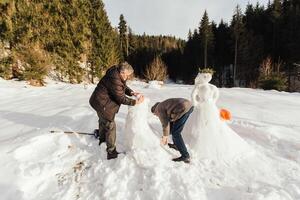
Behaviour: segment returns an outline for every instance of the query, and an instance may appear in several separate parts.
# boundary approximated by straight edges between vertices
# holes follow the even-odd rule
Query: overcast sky
[[[265,5],[267,4],[268,0],[104,0],[106,11],[113,26],[116,27],[119,21],[120,14],[124,15],[128,25],[132,28],[133,32],[139,34],[144,34],[142,33],[157,35],[161,34],[166,35],[174,35],[181,38],[186,39],[188,34],[189,29],[193,30],[198,26],[205,9],[207,10],[210,18],[218,23],[223,19],[228,22],[230,21],[235,7],[238,3],[244,10],[248,2],[255,4],[258,2]]]

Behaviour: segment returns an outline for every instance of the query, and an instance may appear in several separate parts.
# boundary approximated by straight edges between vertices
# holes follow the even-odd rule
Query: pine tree
[[[234,83],[235,83],[237,72],[238,53],[239,41],[244,31],[244,27],[243,18],[242,12],[240,6],[238,5],[235,10],[235,12],[232,20],[231,25],[233,31],[234,43],[234,68],[233,77]]]
[[[134,34],[131,28],[129,26],[128,29],[128,45],[129,43],[128,48],[128,56],[134,52],[138,45],[137,37]]]
[[[2,77],[6,79],[14,78],[15,73],[14,73],[12,65],[13,64],[12,55],[6,56],[1,52],[8,43],[8,47],[11,51],[12,45],[12,41],[11,41],[13,36],[12,33],[13,28],[12,23],[12,16],[14,15],[15,9],[15,3],[14,1],[10,1],[6,0],[8,1],[1,1],[0,4],[0,77]]]
[[[12,26],[11,49],[11,57],[13,69],[13,77],[30,81],[32,84],[39,85],[43,85],[43,79],[47,74],[49,70],[49,65],[45,63],[50,63],[50,58],[47,52],[44,51],[44,42],[46,37],[42,34],[47,30],[46,21],[43,15],[44,12],[43,3],[39,1],[33,4],[30,2],[24,0],[20,0],[15,2],[15,11],[12,17]],[[40,66],[44,63],[45,66]]]
[[[86,54],[88,51],[88,46],[87,42],[90,34],[88,20],[88,11],[90,7],[89,3],[78,0],[67,2],[56,0],[51,1],[43,4],[45,16],[48,18],[47,23],[44,27],[46,27],[45,31],[41,31],[44,37],[43,42],[45,49],[53,54],[55,69],[58,77],[62,80],[70,81],[72,83],[77,83],[83,81],[84,76],[86,69],[79,65],[79,61],[86,61]]]
[[[109,21],[105,10],[104,9],[104,3],[100,0],[90,0],[93,9],[91,11],[91,18],[90,22],[92,35],[91,37],[92,43],[92,52],[89,58],[91,64],[92,72],[92,76],[102,77],[107,68],[119,62],[119,54],[117,42],[117,31],[112,28]]]
[[[281,1],[279,0],[274,0],[272,7],[271,18],[271,19],[273,26],[273,34],[272,39],[273,37],[272,44],[272,52],[273,56],[275,59],[279,59],[279,52],[278,52],[280,47],[279,46],[279,39],[280,23],[281,23],[280,21],[282,13],[281,5]]]
[[[201,45],[203,49],[204,55],[203,59],[204,61],[204,68],[207,68],[207,64],[208,54],[209,48],[211,47],[213,40],[213,35],[211,23],[209,21],[208,15],[206,11],[205,11],[201,21],[200,24],[199,30],[201,43],[203,45]]]
[[[223,73],[225,70],[225,66],[229,66],[232,62],[232,58],[233,56],[230,50],[231,46],[230,45],[231,40],[230,29],[227,23],[225,23],[222,19],[220,23],[214,32],[215,40],[215,44],[214,59],[216,63],[215,69],[217,73],[216,74],[219,78],[219,86],[223,86]]]
[[[0,4],[0,41],[4,41],[9,42],[12,36],[12,17],[15,11],[15,3],[14,1],[10,1],[6,0],[8,1],[2,1]]]
[[[193,36],[191,29],[189,29],[188,36],[188,40],[191,40],[192,38],[192,34]]]
[[[129,46],[127,25],[125,20],[123,14],[121,14],[119,20],[120,20],[118,28],[119,32],[119,38],[120,46],[122,51],[122,55],[123,59],[126,59],[128,56],[128,51],[129,47],[127,46]]]
[[[32,79],[41,80],[50,70],[40,65],[51,66],[61,80],[73,82],[83,81],[88,72],[90,80],[94,82],[96,77],[101,77],[107,68],[124,59],[128,60],[134,67],[138,75],[142,78],[146,69],[156,56],[160,56],[167,67],[171,78],[175,79],[184,79],[191,84],[200,67],[214,66],[220,79],[224,67],[234,62],[234,73],[235,79],[246,80],[247,86],[256,81],[259,65],[269,54],[276,63],[280,57],[286,66],[291,66],[295,62],[299,62],[300,48],[300,0],[278,0],[270,1],[267,7],[257,4],[256,5],[248,4],[244,15],[238,5],[231,22],[230,27],[223,21],[217,26],[214,22],[210,22],[206,11],[198,28],[194,31],[189,31],[187,42],[171,36],[165,36],[135,35],[128,26],[122,14],[120,18],[119,28],[112,28],[107,16],[102,0],[81,0],[63,1],[57,0],[47,1],[37,0],[33,1],[23,0],[1,0],[0,5],[0,48],[4,48],[1,43],[5,42],[11,53],[4,59],[0,56],[0,76],[8,78]]]

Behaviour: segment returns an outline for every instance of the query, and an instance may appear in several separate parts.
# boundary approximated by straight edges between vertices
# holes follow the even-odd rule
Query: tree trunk
[[[204,68],[207,68],[207,37],[205,40],[204,54]]]
[[[126,60],[128,57],[129,53],[128,49],[129,51],[129,39],[127,34],[126,36]]]
[[[237,71],[237,57],[238,43],[238,38],[236,38],[235,43],[235,54],[234,65],[233,80],[233,85],[235,86],[236,75]]]

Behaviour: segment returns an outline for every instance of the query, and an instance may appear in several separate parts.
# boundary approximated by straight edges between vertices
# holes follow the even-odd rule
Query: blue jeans
[[[181,155],[181,156],[185,157],[189,157],[189,153],[188,152],[181,134],[182,131],[186,122],[190,115],[193,111],[193,107],[191,107],[191,109],[180,118],[179,119],[175,121],[170,123],[170,132],[172,136],[173,141],[179,151]]]

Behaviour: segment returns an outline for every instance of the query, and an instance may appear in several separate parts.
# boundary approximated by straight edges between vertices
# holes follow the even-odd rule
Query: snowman
[[[200,72],[195,79],[195,85],[191,96],[194,110],[187,122],[183,131],[183,135],[194,155],[201,159],[230,161],[242,157],[252,151],[246,142],[226,124],[226,122],[221,119],[219,110],[216,105],[216,103],[219,97],[219,91],[217,87],[209,83],[212,78],[212,73],[206,72]]]
[[[159,140],[155,135],[149,125],[148,120],[148,108],[150,100],[147,98],[145,98],[143,103],[128,107],[128,112],[126,120],[125,129],[125,144],[128,150],[140,149],[146,149],[157,148],[158,142]]]

